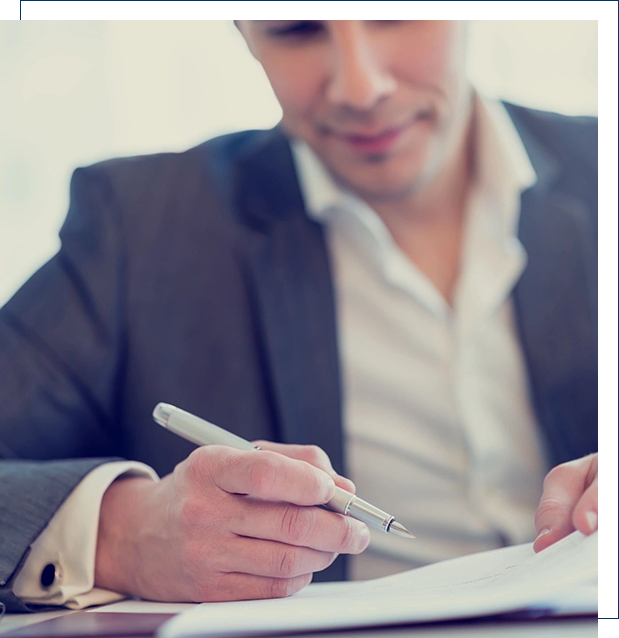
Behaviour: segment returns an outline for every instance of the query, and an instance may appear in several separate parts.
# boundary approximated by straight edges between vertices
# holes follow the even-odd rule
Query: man
[[[369,545],[364,524],[312,506],[329,500],[336,484],[350,490],[345,461],[361,496],[392,512],[419,540],[399,542],[385,534],[373,534],[371,547],[349,565],[353,577],[373,576],[468,552],[529,540],[540,551],[574,529],[590,534],[597,529],[596,226],[596,122],[494,104],[475,95],[464,75],[465,25],[451,21],[370,21],[238,22],[252,53],[264,67],[283,110],[283,121],[273,132],[246,132],[217,139],[184,153],[111,161],[75,172],[61,250],[1,311],[2,377],[0,595],[11,609],[28,609],[28,604],[71,604],[78,607],[128,594],[157,600],[206,601],[286,596],[304,587],[313,577],[344,578],[346,565],[338,554],[360,554]],[[150,413],[158,401],[167,401],[259,442],[265,452],[241,452],[216,446],[197,449],[151,423]]]

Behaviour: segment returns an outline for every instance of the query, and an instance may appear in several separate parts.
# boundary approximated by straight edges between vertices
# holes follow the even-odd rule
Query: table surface
[[[133,636],[153,636],[156,629],[173,614],[178,613],[192,605],[146,603],[139,601],[124,601],[116,604],[83,611],[64,610],[31,614],[7,614],[0,622],[0,635],[28,638],[43,636],[71,636],[106,635],[118,638]],[[303,634],[303,638],[316,638],[327,635],[333,638],[383,638],[387,636],[396,638],[526,638],[597,638],[597,617],[582,618],[512,619],[484,619],[415,625],[400,627],[385,627],[351,631]],[[60,619],[38,627],[41,622]],[[77,613],[80,617],[68,618]]]

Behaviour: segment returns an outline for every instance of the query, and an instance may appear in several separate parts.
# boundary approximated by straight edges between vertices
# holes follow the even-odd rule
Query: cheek
[[[453,93],[459,78],[463,77],[464,57],[464,49],[463,26],[457,21],[429,21],[426,26],[418,31],[415,37],[408,37],[399,56],[398,72],[401,78],[417,86],[432,89],[446,96]]]

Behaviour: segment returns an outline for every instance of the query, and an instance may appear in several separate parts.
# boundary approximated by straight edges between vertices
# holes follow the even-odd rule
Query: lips
[[[410,126],[410,122],[401,126],[384,129],[376,133],[355,132],[354,134],[341,134],[337,137],[358,152],[369,154],[373,154],[384,153],[392,149],[405,131]]]

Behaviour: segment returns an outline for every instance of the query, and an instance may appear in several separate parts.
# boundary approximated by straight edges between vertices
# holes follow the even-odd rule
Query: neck
[[[474,122],[471,114],[451,153],[441,170],[420,190],[393,201],[366,201],[389,226],[396,220],[401,221],[396,225],[439,225],[460,223],[464,215],[465,206],[473,171],[473,162],[472,143]]]
[[[472,175],[472,159],[473,119],[471,114],[454,151],[438,175],[417,193],[397,201],[369,203],[383,220],[394,240],[408,257],[433,283],[448,303],[452,304],[460,268],[460,261],[466,202]]]

